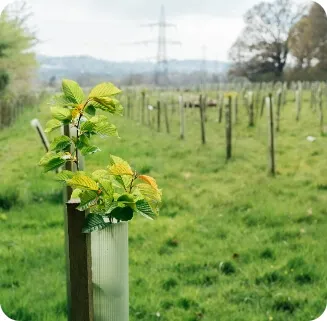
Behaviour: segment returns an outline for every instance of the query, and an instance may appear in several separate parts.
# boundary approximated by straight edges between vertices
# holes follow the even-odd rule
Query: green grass
[[[262,321],[266,320],[285,321],[311,321],[323,313],[327,299],[326,239],[327,217],[326,203],[327,199],[327,138],[320,135],[318,116],[309,109],[308,103],[304,104],[300,122],[295,122],[295,105],[291,100],[282,112],[281,129],[276,138],[277,177],[270,177],[267,172],[267,116],[257,118],[256,127],[248,128],[245,110],[241,106],[239,122],[233,129],[233,160],[227,164],[225,160],[224,125],[216,122],[217,109],[208,109],[207,134],[207,146],[200,145],[199,109],[187,110],[186,141],[179,140],[178,111],[169,110],[171,134],[165,134],[164,114],[160,133],[131,119],[115,117],[114,121],[119,129],[121,140],[110,139],[99,142],[102,152],[86,159],[88,171],[107,165],[109,153],[123,157],[141,172],[155,177],[163,190],[163,204],[160,217],[155,223],[139,217],[130,223],[129,239],[130,253],[130,320],[193,321]],[[43,174],[36,165],[44,152],[37,136],[28,122],[36,116],[44,124],[49,115],[46,105],[40,111],[27,111],[13,127],[0,132],[1,149],[0,194],[0,304],[9,317],[21,321],[66,321],[66,301],[62,187],[51,180],[54,174]],[[318,138],[313,144],[305,140],[309,134]]]

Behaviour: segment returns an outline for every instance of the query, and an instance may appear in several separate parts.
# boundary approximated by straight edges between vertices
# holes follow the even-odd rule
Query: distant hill
[[[138,61],[134,62],[116,62],[99,59],[89,56],[73,56],[55,57],[39,55],[37,58],[40,66],[39,73],[39,79],[43,82],[48,82],[50,78],[54,76],[58,79],[65,77],[75,79],[82,79],[86,77],[90,79],[105,78],[111,79],[116,81],[120,81],[129,77],[137,75],[146,75],[153,74],[155,67],[155,63]],[[198,73],[202,71],[203,65],[203,61],[199,60],[171,60],[169,63],[169,72],[171,76],[177,75],[185,74]],[[213,61],[206,61],[206,72],[209,74],[216,74],[219,66],[219,72],[225,74],[229,67],[229,63]]]

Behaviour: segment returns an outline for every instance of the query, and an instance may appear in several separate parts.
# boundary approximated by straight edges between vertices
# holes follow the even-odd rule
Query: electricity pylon
[[[160,15],[159,22],[142,25],[144,27],[158,27],[158,39],[154,40],[138,42],[138,44],[146,44],[144,45],[152,44],[156,44],[158,48],[156,60],[156,65],[154,75],[155,75],[154,80],[156,85],[169,85],[168,68],[167,45],[178,45],[182,44],[178,41],[174,41],[167,39],[166,34],[166,28],[171,27],[177,27],[174,24],[166,22],[165,11],[164,7],[162,4]]]

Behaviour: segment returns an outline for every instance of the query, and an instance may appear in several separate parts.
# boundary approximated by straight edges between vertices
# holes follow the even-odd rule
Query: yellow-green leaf
[[[129,165],[122,163],[117,163],[119,164],[115,164],[109,167],[109,174],[118,176],[125,175],[133,175],[133,172]]]
[[[73,178],[67,181],[67,184],[75,188],[79,188],[84,189],[97,191],[99,189],[97,183],[91,178],[85,175],[75,175]]]
[[[83,91],[78,84],[78,83],[72,80],[64,79],[62,82],[62,89],[65,95],[65,98],[74,103],[80,104],[82,103],[84,99],[84,95]]]
[[[122,92],[121,91],[121,90],[116,87],[111,83],[107,82],[109,83],[102,83],[98,85],[92,89],[89,95],[89,98],[100,97],[108,97],[116,95]]]

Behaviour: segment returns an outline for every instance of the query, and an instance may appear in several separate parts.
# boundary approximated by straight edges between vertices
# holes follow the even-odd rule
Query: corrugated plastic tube
[[[102,230],[93,232],[91,234],[92,271],[94,310],[94,321],[129,321],[129,297],[128,274],[128,222],[122,222],[120,223],[112,224]]]

